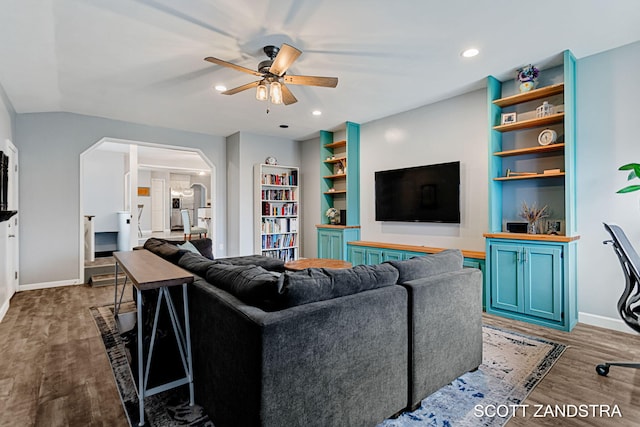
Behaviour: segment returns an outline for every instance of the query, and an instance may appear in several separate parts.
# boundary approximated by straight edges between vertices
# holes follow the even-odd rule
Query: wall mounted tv
[[[460,223],[460,161],[375,172],[375,221],[423,222]]]

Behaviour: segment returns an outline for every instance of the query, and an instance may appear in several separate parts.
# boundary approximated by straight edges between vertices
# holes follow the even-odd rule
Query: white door
[[[7,259],[7,282],[14,291],[18,291],[19,279],[19,254],[18,213],[8,220]],[[18,150],[8,139],[6,143],[9,159],[9,167],[8,210],[14,210],[19,211],[18,206]]]
[[[151,179],[151,232],[162,231],[164,230],[165,217],[164,219],[166,202],[165,201],[165,182],[161,179]]]

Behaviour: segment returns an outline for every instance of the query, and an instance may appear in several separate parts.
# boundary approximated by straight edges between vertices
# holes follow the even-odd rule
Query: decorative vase
[[[533,81],[525,81],[520,83],[519,89],[521,93],[527,92],[535,88],[535,82]]]
[[[527,233],[530,234],[538,234],[537,231],[537,226],[536,222],[532,222],[534,223],[528,223],[527,228]]]

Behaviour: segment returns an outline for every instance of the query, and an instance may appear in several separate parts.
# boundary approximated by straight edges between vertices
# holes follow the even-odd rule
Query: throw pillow
[[[166,241],[162,239],[150,238],[146,240],[143,247],[148,250],[161,257],[173,263],[177,264],[180,259],[187,251],[179,249],[175,244],[171,244]]]
[[[246,303],[265,309],[270,309],[274,308],[282,287],[282,281],[283,277],[280,273],[268,271],[261,267],[253,265],[247,266],[224,264],[223,263],[210,265],[205,275],[207,282],[230,293]]]
[[[194,253],[200,254],[200,251],[189,241],[187,241],[182,244],[178,244],[177,247],[184,250]]]
[[[396,285],[398,278],[398,271],[392,266],[388,264],[379,264],[375,265],[360,265],[350,269],[335,269],[311,268],[295,272],[286,272],[284,277],[283,290],[280,301],[283,308],[336,298],[382,287]]]
[[[398,283],[401,284],[411,280],[422,278],[453,271],[460,270],[463,264],[463,256],[461,251],[457,249],[448,249],[441,252],[413,258],[402,261],[388,261],[383,264],[389,264],[396,268],[399,272]]]

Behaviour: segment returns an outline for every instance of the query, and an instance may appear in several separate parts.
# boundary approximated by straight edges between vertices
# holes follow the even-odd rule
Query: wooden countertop
[[[316,224],[316,227],[319,228],[339,229],[349,229],[360,228],[360,226],[358,225],[348,226],[342,225],[322,224]]]
[[[520,233],[500,232],[498,233],[484,233],[483,236],[487,238],[497,238],[502,239],[523,240],[544,241],[553,242],[559,242],[564,243],[573,241],[581,239],[579,235],[573,236],[550,235],[546,234],[534,234]]]
[[[377,242],[365,241],[352,241],[347,244],[355,246],[371,247],[387,249],[392,249],[406,251],[426,253],[438,253],[448,248],[439,248],[423,246]],[[485,252],[478,251],[460,250],[465,258],[478,259],[485,259]]]

